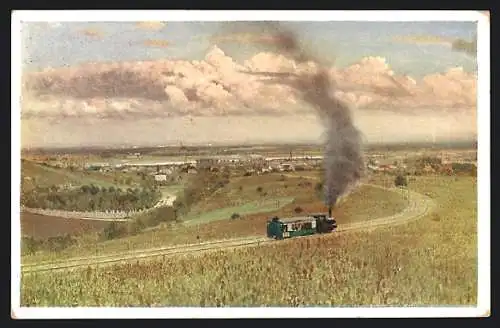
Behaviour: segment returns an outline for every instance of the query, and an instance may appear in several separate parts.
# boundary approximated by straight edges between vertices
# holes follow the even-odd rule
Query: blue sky
[[[75,65],[82,62],[100,61],[142,60],[163,58],[193,60],[201,60],[212,45],[210,38],[228,29],[228,23],[220,22],[172,22],[157,30],[140,30],[133,22],[119,23],[115,22],[111,23],[23,23],[23,62],[28,69],[37,69],[49,66]],[[335,61],[337,66],[345,66],[353,63],[366,56],[378,56],[385,57],[393,70],[400,73],[418,77],[431,73],[446,71],[449,67],[461,66],[468,71],[476,70],[476,59],[464,53],[452,51],[449,46],[440,44],[413,44],[394,42],[394,37],[418,35],[472,40],[476,32],[476,24],[472,22],[290,22],[285,24],[297,32],[302,42],[306,43],[312,51],[326,61]],[[271,50],[248,45],[239,44],[217,43],[219,47],[236,60],[241,61],[263,50]],[[146,39],[157,39],[169,41],[170,46],[159,48],[147,47],[142,44]],[[94,38],[83,35],[80,31],[89,29],[101,32],[103,38]],[[252,31],[252,24],[244,28]]]

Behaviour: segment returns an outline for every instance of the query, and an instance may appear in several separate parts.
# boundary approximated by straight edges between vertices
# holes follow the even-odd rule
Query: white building
[[[166,181],[167,179],[167,175],[163,174],[158,174],[154,176],[155,181],[158,182]]]

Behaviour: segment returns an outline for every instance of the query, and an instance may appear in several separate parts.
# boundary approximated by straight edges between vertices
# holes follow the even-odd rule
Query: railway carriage
[[[275,239],[283,239],[316,234],[321,233],[329,233],[335,231],[337,227],[337,224],[335,219],[324,214],[314,214],[302,217],[282,218],[274,217],[267,222],[267,237]]]

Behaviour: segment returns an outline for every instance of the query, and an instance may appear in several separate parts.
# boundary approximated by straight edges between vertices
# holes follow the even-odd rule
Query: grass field
[[[266,236],[266,221],[272,216],[288,217],[298,215],[295,211],[296,207],[301,207],[305,213],[310,212],[323,212],[327,210],[323,202],[319,199],[314,190],[314,183],[306,179],[294,178],[286,178],[284,182],[279,175],[238,178],[231,182],[226,189],[203,201],[199,206],[209,208],[213,202],[220,205],[219,209],[205,212],[194,212],[193,221],[186,220],[187,225],[172,225],[144,232],[138,235],[109,241],[99,241],[97,234],[89,234],[84,241],[75,246],[55,253],[41,250],[38,254],[23,256],[22,263],[29,263],[57,259],[110,253],[163,246],[167,245],[248,236]],[[334,214],[340,224],[376,218],[394,214],[402,210],[407,203],[400,195],[368,186],[362,186],[348,197],[346,201],[334,209]],[[246,201],[247,207],[239,208],[241,219],[229,219],[236,209],[232,207],[226,208],[222,206],[234,203],[237,199]],[[273,199],[269,196],[263,197],[255,190],[256,186],[266,186],[266,190],[272,190]],[[247,189],[243,189],[246,200],[240,192],[231,193],[235,188],[238,192],[240,185],[245,185]],[[281,200],[280,208],[276,210],[275,199]],[[255,207],[258,201],[265,207],[261,208]],[[283,202],[292,200],[292,194],[296,196],[290,204]],[[284,183],[288,183],[289,187],[285,188]],[[265,213],[259,212],[268,209]],[[261,213],[251,213],[256,211]]]
[[[196,306],[281,305],[285,306],[324,305],[475,305],[477,290],[477,208],[475,179],[467,177],[444,177],[434,178],[420,177],[412,183],[412,190],[431,195],[439,205],[435,212],[418,221],[404,225],[367,232],[355,232],[337,235],[333,234],[273,243],[269,246],[218,252],[199,257],[169,258],[150,263],[119,265],[112,267],[60,273],[34,274],[22,277],[21,304],[28,306]]]
[[[220,220],[226,220],[236,213],[241,216],[262,213],[271,212],[289,204],[294,201],[294,197],[282,197],[280,198],[267,198],[263,200],[246,203],[240,206],[233,207],[229,207],[202,213],[189,217],[189,216],[184,219],[184,225],[203,224]]]
[[[86,184],[93,184],[106,187],[113,186],[117,186],[112,175],[108,175],[97,172],[86,172],[78,171],[72,172],[67,169],[57,168],[40,165],[40,164],[28,161],[23,161],[21,167],[21,179],[28,178],[32,180],[25,180],[23,186],[26,192],[27,191],[34,186],[47,186],[67,184],[79,185]],[[123,188],[127,186],[119,186]]]
[[[184,186],[179,184],[180,185],[176,185],[164,186],[160,187],[160,191],[161,191],[163,196],[176,195],[176,196],[180,194],[181,194],[184,189]]]

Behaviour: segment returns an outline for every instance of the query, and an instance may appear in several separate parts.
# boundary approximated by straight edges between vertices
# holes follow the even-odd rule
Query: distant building
[[[162,168],[164,169],[160,169],[160,173],[166,174],[167,175],[171,175],[173,173],[173,169],[171,168]]]
[[[162,182],[167,180],[167,175],[163,174],[156,174],[154,177],[155,181],[158,182]]]
[[[218,164],[218,160],[215,158],[201,158],[196,160],[196,166],[201,169],[209,169],[214,166]]]
[[[110,164],[108,163],[89,163],[91,164],[86,164],[85,167],[88,170],[96,170],[94,171],[100,170],[104,168],[109,168],[110,166]]]
[[[292,164],[284,163],[280,165],[280,168],[285,171],[295,171],[295,169],[293,165]]]
[[[270,165],[269,167],[265,167],[261,168],[261,172],[264,173],[268,173],[272,172],[273,169]]]

